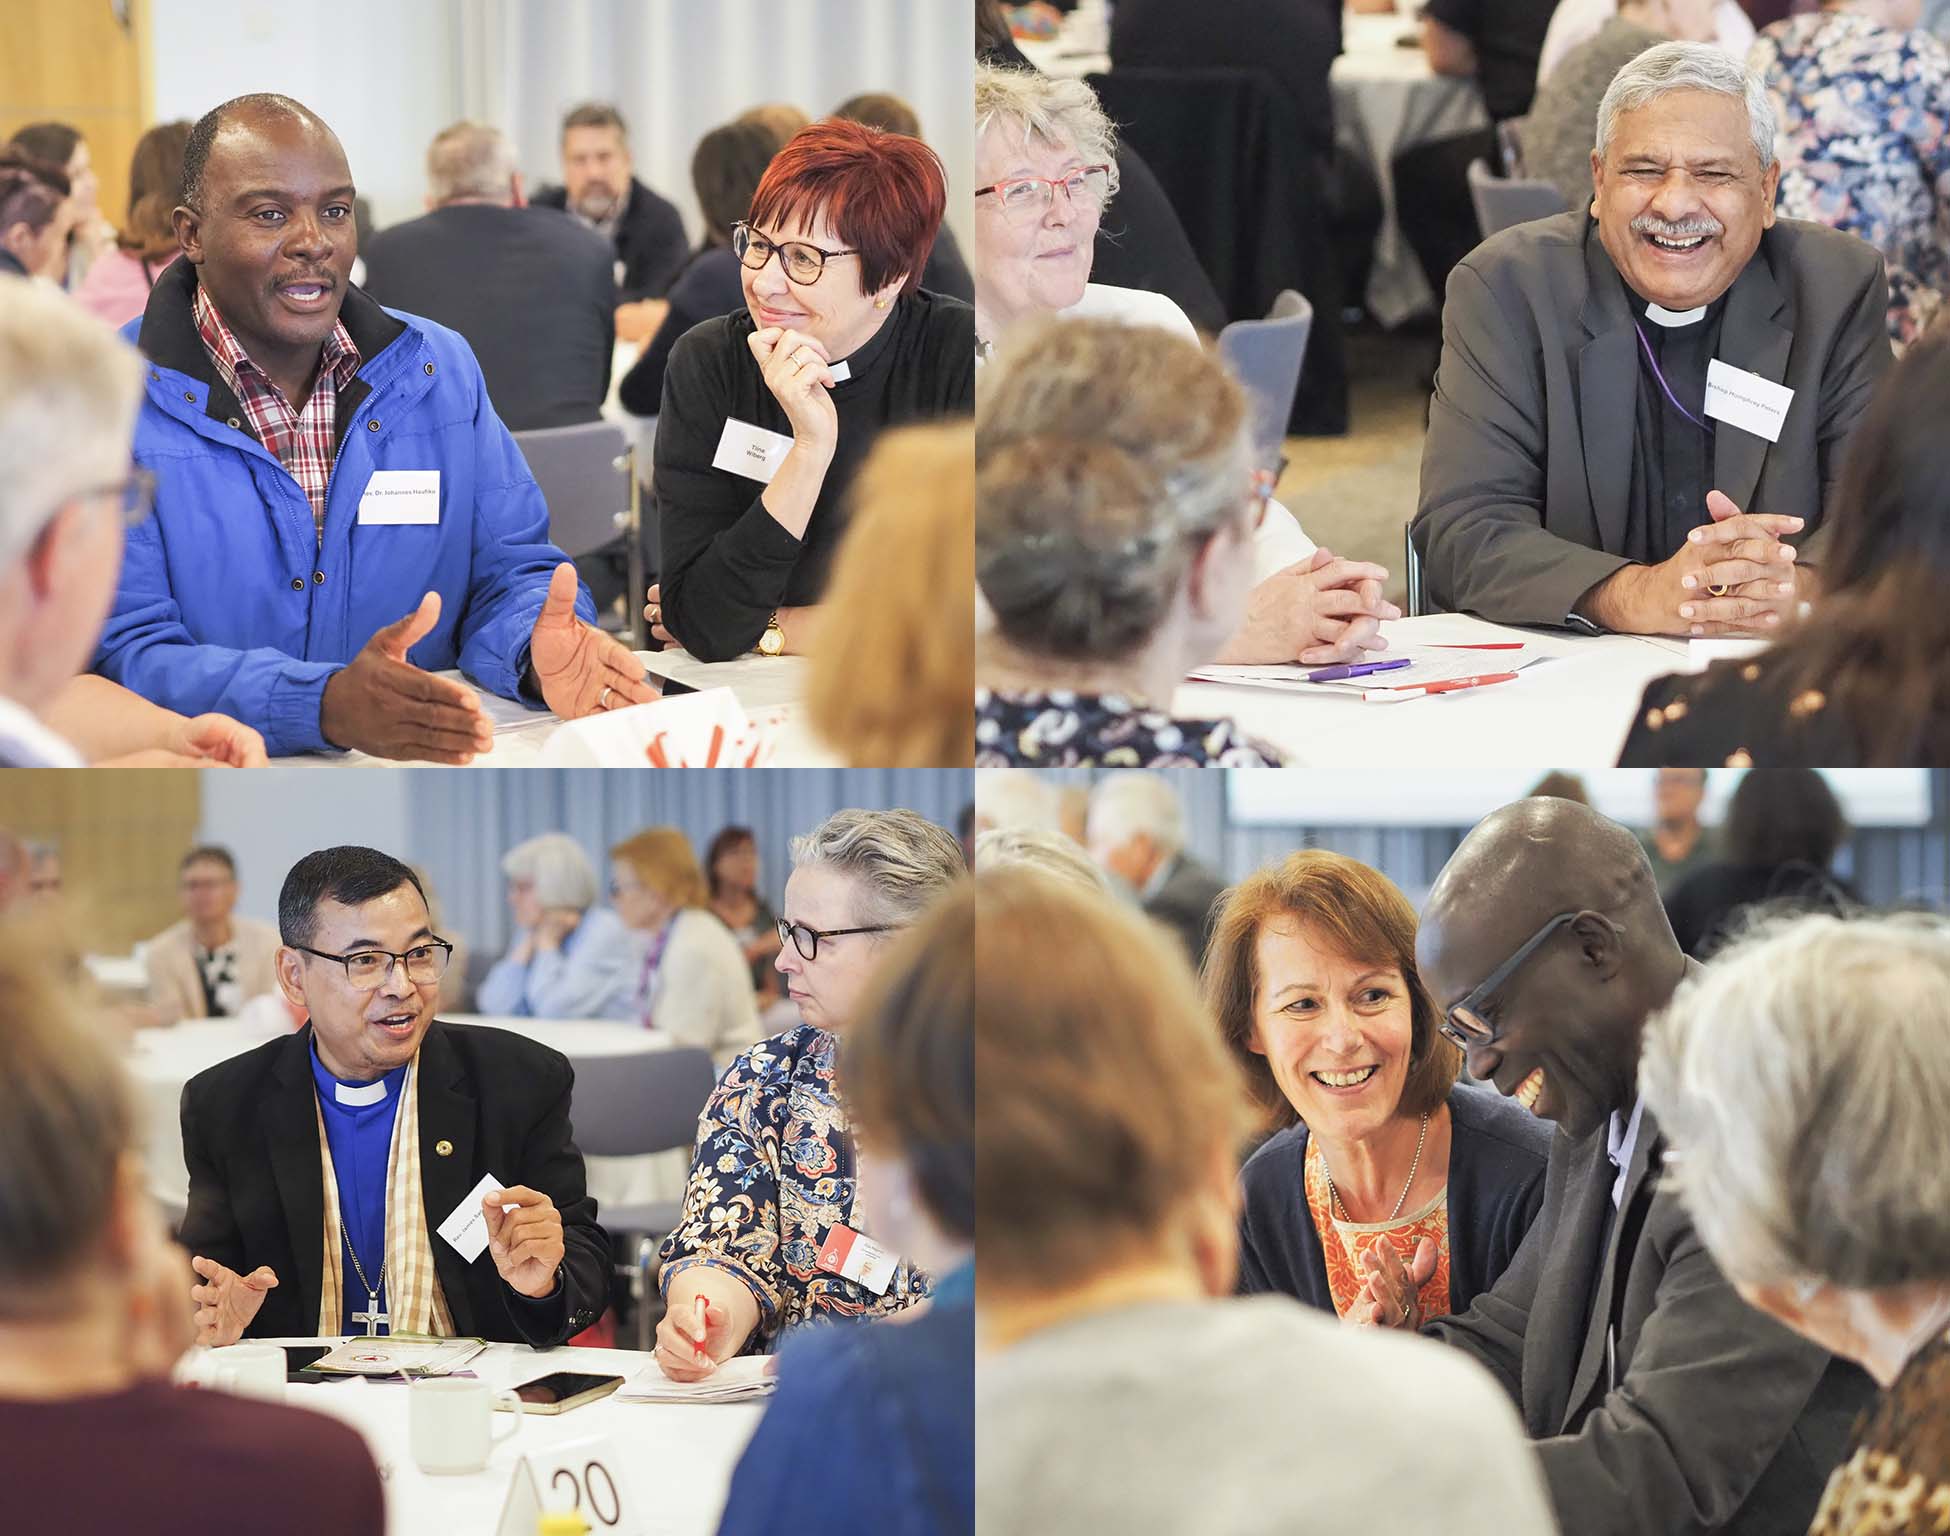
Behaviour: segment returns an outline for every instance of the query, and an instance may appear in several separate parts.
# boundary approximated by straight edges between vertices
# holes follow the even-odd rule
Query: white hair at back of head
[[[1015,828],[1059,831],[1061,825],[1060,800],[1054,788],[1031,772],[992,768],[977,770],[974,797],[977,827],[984,829],[1011,829]]]
[[[1005,867],[1026,866],[1042,874],[1106,895],[1110,889],[1102,871],[1071,838],[1054,830],[1019,828],[991,829],[978,834],[975,844],[975,869],[978,874]]]
[[[1950,1158],[1944,1155],[1944,1107],[1950,1104],[1950,924],[1940,917],[1910,914],[1849,919],[1821,914],[1772,919],[1726,948],[1648,1024],[1640,1088],[1671,1149],[1667,1166],[1705,1246],[1731,1278],[1758,1284],[1815,1279],[1862,1290],[1950,1278]]]
[[[0,570],[5,568],[33,542],[65,500],[78,492],[117,481],[127,472],[135,418],[142,391],[143,364],[136,351],[59,289],[25,278],[0,275]]]
[[[437,205],[461,198],[475,198],[504,202],[511,196],[512,179],[519,165],[507,136],[493,126],[463,120],[441,131],[428,147],[427,168],[430,196]]]
[[[583,912],[595,903],[599,889],[596,871],[583,849],[573,838],[561,833],[547,833],[527,840],[510,849],[501,860],[501,871],[509,879],[530,882],[539,901],[546,908],[568,908]]]
[[[1747,111],[1750,140],[1763,170],[1775,159],[1776,120],[1774,110],[1761,78],[1714,43],[1667,42],[1648,49],[1620,67],[1598,106],[1594,148],[1603,159],[1621,114],[1641,109],[1661,97],[1676,91],[1703,91],[1743,100]]]
[[[1168,779],[1157,773],[1132,771],[1109,774],[1093,788],[1088,815],[1089,835],[1093,846],[1100,842],[1118,847],[1139,835],[1147,836],[1167,859],[1184,846],[1186,834],[1183,810],[1177,791]]]

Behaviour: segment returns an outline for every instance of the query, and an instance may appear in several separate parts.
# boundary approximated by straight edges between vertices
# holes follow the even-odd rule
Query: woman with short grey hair
[[[1745,1300],[1806,1337],[1867,1367],[1885,1393],[1858,1425],[1846,1458],[1830,1479],[1811,1536],[1864,1536],[1943,1530],[1950,1503],[1950,1158],[1945,1155],[1945,1106],[1950,1104],[1950,923],[1935,916],[1901,915],[1850,920],[1815,914],[1760,925],[1687,982],[1648,1031],[1640,1079],[1644,1100],[1667,1140],[1667,1167],[1707,1248]]]
[[[726,1070],[703,1110],[680,1222],[663,1244],[660,1280],[667,1310],[657,1329],[657,1364],[673,1380],[700,1380],[734,1355],[769,1351],[785,1329],[812,1318],[868,1318],[898,1312],[928,1296],[933,1280],[895,1253],[873,1261],[873,1245],[851,1242],[866,1218],[857,1202],[856,1155],[846,1104],[836,1086],[838,1045],[859,1009],[888,947],[966,873],[961,846],[952,834],[907,810],[842,810],[790,845],[793,862],[778,923],[782,946],[775,963],[801,1021],[742,1053]]]
[[[595,906],[599,888],[593,864],[573,837],[550,832],[527,840],[510,849],[500,862],[516,933],[508,951],[490,970],[477,991],[477,1008],[490,1015],[560,1019],[635,1019],[634,991],[644,958],[644,945],[614,912]]]
[[[977,411],[977,580],[995,623],[977,650],[976,755],[977,766],[1255,766],[1278,761],[1272,750],[1247,741],[1227,720],[1173,717],[1172,696],[1187,672],[1216,658],[1241,621],[1251,577],[1250,541],[1271,486],[1252,470],[1245,396],[1221,366],[1196,346],[1153,328],[1088,320],[1050,321],[987,371]]]

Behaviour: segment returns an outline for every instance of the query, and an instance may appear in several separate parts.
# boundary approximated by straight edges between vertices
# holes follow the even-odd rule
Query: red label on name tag
[[[856,1282],[877,1295],[884,1295],[898,1265],[898,1256],[874,1240],[843,1224],[837,1223],[830,1228],[816,1259],[816,1269]]]

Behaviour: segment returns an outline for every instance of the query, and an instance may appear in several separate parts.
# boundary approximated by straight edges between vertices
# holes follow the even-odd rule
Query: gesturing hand
[[[264,767],[268,761],[263,739],[257,731],[223,714],[209,713],[186,720],[178,732],[175,749],[187,755],[204,760],[207,765],[242,767]]]
[[[190,1295],[197,1305],[194,1321],[197,1344],[222,1347],[236,1342],[257,1313],[268,1290],[278,1285],[278,1276],[266,1265],[243,1277],[214,1259],[195,1255],[191,1260],[192,1269],[206,1282],[192,1287]]]
[[[442,603],[438,592],[427,592],[413,613],[376,632],[350,663],[327,680],[321,702],[320,728],[327,740],[341,747],[361,750],[380,757],[424,760],[459,765],[492,748],[493,726],[474,690],[454,680],[435,677],[406,661],[407,652],[437,624]]]
[[[549,1296],[556,1284],[556,1273],[565,1255],[562,1217],[548,1195],[519,1184],[500,1191],[491,1191],[482,1201],[489,1237],[489,1250],[496,1270],[510,1287],[522,1294],[534,1298]],[[512,1211],[503,1211],[509,1205],[519,1207]]]
[[[531,662],[546,705],[561,719],[577,719],[600,710],[653,701],[661,695],[645,678],[642,665],[628,648],[581,620],[574,610],[578,586],[574,565],[563,561],[552,573],[546,599],[531,635]]]
[[[828,392],[834,383],[825,344],[801,332],[777,327],[766,327],[756,331],[747,339],[765,383],[792,425],[794,442],[830,455],[837,440],[837,412]]]
[[[1405,1268],[1392,1243],[1384,1235],[1362,1254],[1361,1266],[1367,1277],[1366,1285],[1346,1315],[1346,1321],[1359,1325],[1386,1326],[1413,1332],[1420,1327],[1423,1319],[1418,1289],[1434,1274],[1438,1255],[1434,1238],[1424,1237],[1418,1244],[1410,1266]]]

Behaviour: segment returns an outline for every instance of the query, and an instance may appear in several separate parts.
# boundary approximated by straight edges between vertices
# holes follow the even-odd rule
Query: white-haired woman
[[[492,967],[478,989],[476,1003],[483,1014],[561,1019],[586,1018],[627,1020],[637,1017],[632,998],[643,960],[643,945],[612,911],[595,906],[599,884],[594,866],[574,838],[551,832],[525,841],[508,851],[500,863],[517,935],[507,953]]]
[[[988,359],[1029,321],[1054,314],[1160,328],[1190,344],[1199,341],[1192,324],[1176,303],[1164,294],[1089,282],[1099,221],[1118,185],[1114,128],[1091,89],[1080,80],[1052,78],[1033,71],[976,65],[977,160],[975,270],[978,361]],[[1380,620],[1400,616],[1381,596],[1384,567],[1341,559],[1315,547],[1288,511],[1271,499],[1251,541],[1253,578],[1259,583],[1220,659],[1229,662],[1337,661],[1383,645],[1376,632]]]
[[[1950,1105],[1950,922],[1916,914],[1848,920],[1825,914],[1775,920],[1751,931],[1686,984],[1649,1030],[1640,1074],[1645,1103],[1667,1137],[1667,1161],[1702,1241],[1745,1300],[1808,1338],[1865,1366],[1885,1392],[1862,1419],[1816,1513],[1811,1536],[1883,1536],[1950,1529],[1950,1159],[1944,1152],[1945,1105]]]
[[[976,837],[974,870],[979,873],[1006,867],[1026,867],[1101,895],[1109,895],[1110,886],[1103,872],[1074,840],[1061,832],[1019,827],[984,831]]]
[[[856,1158],[847,1112],[834,1087],[837,1047],[889,942],[966,873],[961,847],[951,834],[911,811],[844,810],[790,845],[794,869],[785,888],[778,967],[801,1023],[748,1049],[727,1069],[704,1108],[680,1224],[662,1244],[660,1280],[667,1311],[657,1330],[657,1363],[674,1380],[699,1380],[733,1355],[772,1348],[782,1330],[810,1318],[883,1315],[909,1307],[929,1294],[930,1278],[895,1253],[878,1262],[856,1209]]]

